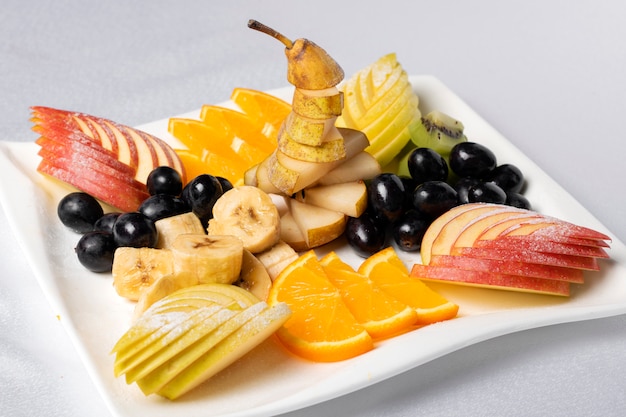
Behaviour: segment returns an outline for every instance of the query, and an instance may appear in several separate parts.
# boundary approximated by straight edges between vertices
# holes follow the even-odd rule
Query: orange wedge
[[[387,293],[401,302],[415,309],[418,317],[416,324],[423,325],[443,321],[456,317],[458,310],[458,306],[430,288],[420,280],[410,276],[407,269],[393,248],[389,247],[371,256],[363,262],[357,271],[368,277],[377,286]]]
[[[331,252],[319,261],[330,282],[340,291],[343,301],[356,319],[374,339],[386,338],[410,330],[418,318],[415,310],[407,305],[402,303],[376,286],[368,277],[358,273],[347,264],[342,261],[335,252]]]
[[[338,361],[354,357],[373,349],[373,340],[362,325],[358,323],[342,299],[340,292],[328,279],[314,252],[310,251],[302,255],[283,270],[274,281],[268,297],[269,304],[286,302],[292,311],[292,316],[275,334],[289,350],[302,357],[313,361],[326,362]]]
[[[254,120],[257,125],[263,125],[262,131],[267,138],[276,138],[280,127],[282,123],[291,111],[291,104],[270,94],[256,90],[243,88],[235,88],[231,95],[231,99],[240,109]]]
[[[248,148],[247,151],[260,155],[261,160],[275,150],[277,143],[263,134],[262,132],[264,125],[255,123],[253,119],[245,113],[235,110],[219,106],[211,105],[204,105],[201,110],[200,117],[206,124],[223,126],[227,133],[233,139],[238,138],[247,144]]]
[[[184,166],[188,180],[190,180],[201,174],[209,174],[226,178],[234,185],[243,185],[244,170],[234,168],[237,164],[225,157],[206,151],[202,157],[189,150],[185,149],[177,149],[175,150]]]

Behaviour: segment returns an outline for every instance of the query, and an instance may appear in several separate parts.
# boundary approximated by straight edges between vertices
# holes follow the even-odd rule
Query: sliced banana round
[[[138,300],[142,292],[154,282],[163,276],[169,275],[173,272],[172,255],[169,250],[143,247],[141,248],[125,247],[121,247],[115,250],[114,260],[112,268],[113,285],[117,293],[121,296],[130,300],[134,301]]]
[[[187,274],[197,278],[198,284],[213,283],[232,284],[239,276],[242,264],[243,244],[241,240],[235,236],[228,235],[181,234],[172,243],[171,250],[173,257],[174,273],[181,274]]]
[[[213,217],[209,222],[208,235],[232,235],[238,237],[243,243],[244,248],[253,253],[261,252],[271,247],[280,239],[280,216],[277,208],[269,195],[257,187],[244,185],[233,188],[222,195],[215,204],[213,210]]]

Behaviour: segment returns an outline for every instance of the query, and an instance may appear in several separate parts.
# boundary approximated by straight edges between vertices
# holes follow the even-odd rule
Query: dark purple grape
[[[160,219],[173,216],[191,211],[189,207],[181,198],[168,194],[157,194],[151,196],[142,202],[138,211],[151,220],[155,222]]]
[[[197,215],[205,226],[213,216],[212,212],[214,204],[223,193],[223,189],[221,183],[215,176],[208,174],[201,174],[188,183],[184,188],[182,192],[181,197],[190,208],[193,213]]]
[[[116,245],[122,247],[155,247],[157,242],[157,231],[154,222],[139,212],[132,212],[121,214],[113,226],[113,235]]]
[[[105,214],[96,221],[94,225],[94,231],[98,231],[110,233],[113,233],[113,226],[117,218],[123,213],[115,212]]]
[[[421,212],[426,214],[431,217],[435,218],[457,205],[457,201],[458,197],[457,193],[453,187],[443,181],[428,181],[418,186],[414,191],[412,199],[414,208]]]
[[[473,142],[463,142],[454,146],[451,151],[449,157],[449,165],[451,170],[460,177],[469,177],[482,179],[488,176],[497,166],[497,162],[495,154],[488,148],[480,144]]]
[[[487,180],[496,184],[506,192],[512,192],[519,193],[524,185],[524,177],[520,169],[511,164],[503,164],[498,166],[492,171]]]
[[[348,217],[345,232],[346,238],[349,244],[358,255],[364,257],[368,257],[384,248],[386,244],[386,232],[385,227],[378,224],[372,213],[366,211],[359,218]]]
[[[223,193],[227,192],[229,190],[234,188],[233,184],[227,179],[223,177],[217,176],[216,177],[220,183],[221,184]]]
[[[391,233],[392,237],[399,248],[405,251],[418,251],[421,247],[421,243],[425,233],[432,221],[428,216],[416,210],[409,210],[393,223]]]
[[[113,236],[109,233],[98,231],[92,231],[84,234],[78,242],[75,251],[79,261],[84,267],[93,272],[110,272],[112,268],[114,253],[117,246],[114,241]]]
[[[419,184],[428,181],[446,181],[448,177],[448,165],[445,159],[438,153],[432,149],[428,148],[417,148],[410,153],[407,162],[409,172],[412,178]]]
[[[390,221],[393,221],[399,217],[406,208],[406,198],[404,185],[402,181],[397,175],[390,173],[382,173],[372,179],[368,187],[368,204],[375,213],[386,218]]]
[[[529,210],[531,209],[531,205],[528,199],[519,193],[510,192],[506,194],[506,199],[505,204],[511,206],[515,207]]]
[[[57,214],[61,222],[67,227],[77,233],[85,233],[93,230],[95,222],[103,215],[103,208],[95,198],[88,194],[83,192],[74,192],[67,195],[61,199],[57,206]]]
[[[160,166],[151,171],[147,178],[146,183],[149,195],[166,194],[174,196],[179,196],[182,191],[183,186],[182,183],[182,179],[178,171],[168,166]]]
[[[457,196],[458,204],[464,204],[469,203],[468,196],[468,192],[470,187],[476,184],[481,183],[481,180],[474,178],[465,177],[460,179],[455,183],[454,188],[457,192]]]
[[[500,187],[493,183],[489,182],[481,182],[469,187],[468,192],[468,201],[471,203],[476,203],[480,202],[485,203],[504,204],[506,200],[506,193]]]

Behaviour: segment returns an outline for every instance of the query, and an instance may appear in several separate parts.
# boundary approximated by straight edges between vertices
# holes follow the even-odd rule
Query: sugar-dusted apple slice
[[[382,172],[381,167],[377,159],[368,152],[363,151],[358,153],[335,168],[319,179],[316,185],[328,185],[361,180],[368,180],[373,178]]]
[[[205,335],[213,331],[228,320],[237,314],[238,310],[232,310],[216,304],[211,306],[194,309],[186,313],[169,313],[173,314],[186,314],[186,318],[177,327],[173,329],[162,338],[149,343],[145,348],[133,355],[124,359],[120,359],[122,351],[116,357],[114,368],[116,375],[125,375],[126,382],[130,384],[141,378]],[[151,316],[156,324],[160,318],[159,314]]]
[[[429,256],[438,255],[449,255],[457,240],[464,230],[475,222],[494,213],[504,210],[509,210],[503,206],[493,205],[482,205],[473,209],[469,209],[463,212],[459,212],[443,225],[439,232],[432,242],[432,246],[430,247]],[[423,260],[424,265],[430,263],[429,259]]]
[[[489,248],[471,247],[469,248],[455,248],[452,255],[459,256],[468,256],[487,259],[496,259],[514,262],[524,262],[549,265],[586,270],[600,270],[597,258],[536,252],[531,253],[525,250],[518,250],[495,248]]]
[[[472,247],[476,242],[486,231],[497,227],[502,224],[512,224],[540,218],[540,214],[527,211],[521,212],[515,210],[501,209],[503,210],[491,211],[486,216],[482,216],[469,224],[461,231],[453,245],[455,247]]]
[[[314,248],[327,243],[337,238],[344,232],[346,223],[346,215],[338,211],[322,208],[300,202],[294,199],[290,200],[290,210],[298,227],[304,236],[307,248]]]
[[[527,262],[496,259],[488,259],[465,256],[435,255],[431,257],[430,266],[436,266],[488,272],[502,274],[524,276],[547,279],[552,279],[566,281],[574,283],[584,283],[583,271],[580,269]]]
[[[363,181],[354,181],[329,185],[323,185],[307,188],[296,193],[295,198],[299,201],[311,205],[341,212],[352,217],[359,217],[365,210],[367,206],[367,187]]]
[[[492,240],[478,240],[473,246],[483,248],[496,248],[516,250],[526,250],[534,252],[538,252],[560,254],[576,256],[602,258],[609,258],[608,254],[603,248],[591,246],[564,243],[548,240],[546,238],[530,236],[507,236]]]
[[[463,205],[457,206],[449,210],[434,220],[428,228],[422,240],[421,248],[420,252],[423,264],[428,264],[430,260],[431,252],[434,241],[448,222],[452,221],[455,217],[467,211],[475,210],[484,206],[480,204],[465,204]]]
[[[411,271],[411,276],[424,281],[444,282],[489,288],[494,288],[551,295],[565,296],[569,296],[570,292],[570,283],[566,281],[536,278],[524,276],[503,274],[484,271],[469,270],[450,267],[440,267],[436,266],[415,264]]]
[[[207,350],[201,356],[183,369],[163,386],[158,389],[158,394],[173,400],[179,397],[202,383],[239,359],[273,334],[286,322],[291,315],[291,311],[285,303],[281,303],[269,306],[260,312],[255,314],[248,320],[237,320],[238,315],[219,328],[217,333],[234,320],[232,327],[234,331],[227,332],[231,329],[225,329],[226,337],[221,338],[217,334],[215,338],[220,340],[212,346]],[[184,356],[192,354],[194,349],[203,342],[208,342],[207,345],[214,341],[202,340],[179,358],[185,361]],[[176,364],[168,363],[167,368],[175,368]],[[207,339],[211,338],[212,334]]]

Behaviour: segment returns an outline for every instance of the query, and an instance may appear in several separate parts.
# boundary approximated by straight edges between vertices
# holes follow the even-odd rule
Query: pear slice
[[[269,158],[268,165],[268,178],[275,187],[280,189],[285,195],[290,195],[305,188],[316,182],[330,171],[365,149],[370,144],[367,138],[361,131],[345,128],[340,128],[339,130],[344,139],[346,158],[331,162],[317,162],[301,161],[290,157],[277,149]]]
[[[274,152],[264,160],[258,164],[254,172],[254,181],[250,181],[246,180],[244,185],[250,185],[255,186],[259,188],[269,194],[282,194],[282,191],[271,182],[269,177],[268,168],[272,164],[276,163],[275,154]]]
[[[293,250],[298,251],[304,251],[308,249],[305,237],[295,220],[291,212],[286,212],[281,218],[281,239],[289,245]]]
[[[319,146],[326,138],[337,139],[342,138],[338,131],[334,130],[335,126],[336,117],[332,117],[325,119],[313,119],[299,115],[292,111],[287,117],[282,127],[293,140],[299,143],[312,146]],[[338,137],[333,138],[333,135]]]
[[[142,378],[196,342],[217,329],[233,317],[237,315],[239,311],[226,308],[221,308],[216,306],[217,312],[212,308],[204,308],[200,309],[194,314],[190,314],[189,318],[180,329],[171,332],[172,336],[166,346],[152,345],[140,354],[132,358],[133,359],[121,373],[125,373],[127,383],[130,384]],[[178,332],[182,330],[182,336],[176,337]]]
[[[233,363],[257,346],[273,334],[286,322],[291,315],[291,311],[286,303],[279,303],[269,307],[248,321],[193,363],[157,392],[161,395],[173,400],[194,388],[209,378]]]
[[[292,262],[298,259],[299,256],[292,244],[286,241],[281,240],[270,249],[266,251],[256,255],[258,259],[264,266],[273,281],[285,267]],[[294,233],[298,232],[302,243],[302,247],[306,248],[303,237],[289,211],[283,215],[289,217],[293,220]]]
[[[382,172],[381,166],[376,158],[368,152],[362,151],[353,157],[347,160],[323,176],[315,185],[328,185],[361,180],[368,180],[373,178]]]
[[[267,307],[266,302],[259,302],[241,311],[213,331],[207,334],[201,339],[197,341],[163,364],[136,382],[139,387],[145,395],[156,393],[169,382],[193,364],[196,360],[212,350],[215,346],[250,320],[263,312]]]
[[[319,90],[309,90],[300,88],[296,88],[292,99],[292,111],[297,114],[311,119],[324,120],[341,116],[344,105],[343,93],[334,87],[329,89]]]
[[[297,160],[312,162],[331,162],[345,159],[346,155],[344,140],[336,127],[332,126],[329,135],[333,138],[325,139],[319,144],[315,146],[304,144],[297,139],[297,136],[291,136],[286,129],[280,129],[278,137],[278,149],[286,155]]]
[[[363,181],[354,181],[329,185],[323,185],[307,188],[297,193],[295,198],[303,203],[332,210],[341,212],[352,217],[359,217],[365,210],[367,206],[367,187]]]
[[[315,206],[303,203],[294,199],[290,200],[290,210],[297,225],[303,235],[304,235],[306,244],[308,248],[314,248],[327,243],[337,238],[344,232],[346,224],[346,215],[338,211]]]

